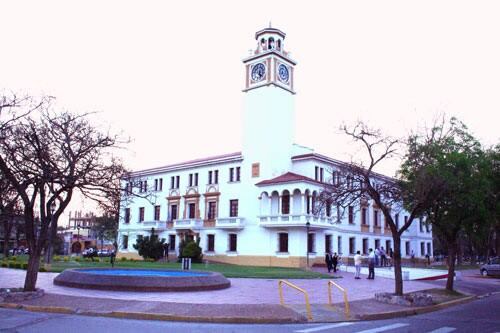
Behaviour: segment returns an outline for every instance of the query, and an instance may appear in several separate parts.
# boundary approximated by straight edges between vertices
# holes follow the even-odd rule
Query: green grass
[[[317,278],[332,279],[331,275],[304,270],[296,268],[274,267],[250,266],[244,266],[224,264],[208,263],[210,264],[193,264],[191,269],[196,270],[218,272],[229,278],[257,278],[280,279],[308,279]],[[52,261],[50,272],[61,272],[66,269],[74,268],[110,267],[109,258],[105,258],[106,262],[76,261],[72,260],[68,261]],[[132,268],[170,269],[181,269],[181,263],[175,263],[135,261],[126,261],[116,260],[115,267]],[[27,256],[18,256],[17,262],[27,262]]]

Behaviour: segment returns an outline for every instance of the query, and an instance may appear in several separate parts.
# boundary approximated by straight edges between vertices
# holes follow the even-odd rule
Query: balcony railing
[[[202,219],[178,219],[173,222],[174,229],[200,229],[203,227],[203,223]]]
[[[302,226],[306,226],[307,221],[309,221],[311,227],[315,227],[324,228],[332,226],[335,222],[336,218],[324,216],[320,217],[304,214],[302,215],[280,215],[260,216],[260,225],[266,227],[281,227]]]
[[[164,221],[157,221],[154,220],[150,221],[144,221],[140,223],[146,228],[165,229],[166,229],[166,222]]]
[[[245,222],[244,218],[238,217],[230,217],[226,218],[218,218],[215,225],[217,228],[226,229],[239,229],[244,228]]]

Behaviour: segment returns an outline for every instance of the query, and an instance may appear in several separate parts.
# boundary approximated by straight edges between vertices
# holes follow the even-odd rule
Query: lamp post
[[[56,209],[56,205],[53,201],[50,206],[50,214],[51,212],[50,219],[50,224],[48,232],[48,243],[47,247],[46,264],[50,266],[51,258],[51,252],[53,244],[53,233],[52,229],[57,230],[57,229],[54,225],[54,214]]]
[[[310,218],[308,214],[306,217],[306,265],[308,269],[309,267],[309,236],[310,224],[309,220]]]

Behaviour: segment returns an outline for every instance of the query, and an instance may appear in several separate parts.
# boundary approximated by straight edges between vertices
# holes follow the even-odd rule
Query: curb
[[[389,319],[398,317],[402,317],[421,314],[435,311],[447,308],[453,306],[462,304],[467,303],[477,298],[477,296],[468,296],[463,298],[425,307],[420,307],[412,309],[408,309],[397,311],[376,313],[372,314],[358,315],[355,317],[360,320],[376,320]]]

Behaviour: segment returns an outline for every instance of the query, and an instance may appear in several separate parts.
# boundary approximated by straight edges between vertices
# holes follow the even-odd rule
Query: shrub
[[[1,264],[1,267],[8,267],[8,262],[3,261]]]
[[[39,268],[39,272],[46,272],[48,271],[44,268],[46,267],[41,266]]]
[[[17,260],[17,256],[13,256],[9,259],[12,261],[16,261]]]
[[[200,248],[199,244],[200,238],[198,238],[197,242],[191,241],[186,242],[182,250],[182,252],[181,257],[186,258],[191,258],[192,262],[195,263],[201,263],[203,258],[201,246]]]
[[[127,261],[127,258],[125,257],[121,257],[120,260],[123,261]]]
[[[28,266],[28,263],[22,263],[22,269],[27,270]]]
[[[81,258],[80,257],[76,257],[75,260],[76,262],[80,262],[81,260]]]
[[[68,256],[64,256],[63,260],[65,261],[63,262],[69,262],[69,257]]]
[[[53,261],[61,261],[61,257],[57,255],[53,257]]]
[[[156,236],[154,232],[154,228],[152,228],[150,236],[141,237],[137,238],[136,244],[132,245],[144,259],[152,259],[157,260],[163,257],[164,250],[165,244],[165,239],[159,239],[157,234]]]

